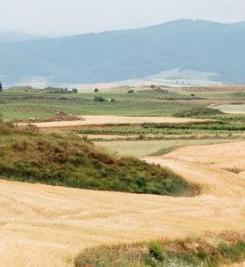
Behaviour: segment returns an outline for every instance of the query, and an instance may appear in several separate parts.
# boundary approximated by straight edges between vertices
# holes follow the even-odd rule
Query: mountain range
[[[197,20],[179,20],[158,25],[136,29],[84,34],[59,38],[40,38],[27,35],[20,38],[3,38],[0,32],[0,80],[6,84],[16,84],[30,81],[34,79],[46,81],[52,83],[68,83],[73,84],[110,82],[145,78],[178,69],[179,72],[188,70],[190,76],[190,70],[196,73],[207,73],[210,80],[232,83],[245,83],[245,22],[228,24]]]
[[[21,41],[36,40],[44,38],[42,36],[26,33],[16,31],[12,31],[0,30],[0,44],[3,43],[17,42]]]

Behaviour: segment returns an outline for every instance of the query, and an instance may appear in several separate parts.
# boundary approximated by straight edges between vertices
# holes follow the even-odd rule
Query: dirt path
[[[186,118],[164,117],[138,117],[118,116],[82,116],[83,120],[71,121],[62,121],[48,122],[30,123],[40,128],[46,128],[69,127],[90,126],[97,125],[95,126],[112,125],[135,124],[150,123],[180,123],[199,122],[208,121],[206,120]],[[20,126],[27,125],[27,123],[19,123]]]
[[[73,189],[34,184],[11,182],[0,180],[0,266],[8,267],[31,266],[53,267],[72,266],[72,258],[84,248],[97,245],[124,242],[130,242],[165,237],[172,238],[201,233],[205,231],[244,230],[245,216],[245,200],[244,195],[245,181],[244,176],[220,169],[220,158],[222,160],[225,143],[221,145],[186,147],[159,158],[149,158],[145,160],[166,166],[181,174],[190,181],[203,185],[203,191],[201,195],[193,198],[176,198],[147,195],[141,195],[110,192],[103,192]],[[231,160],[239,147],[241,151],[245,151],[245,142],[230,145],[229,151]],[[196,157],[192,157],[194,147]],[[215,164],[210,164],[209,157]],[[244,164],[243,159],[240,164]]]

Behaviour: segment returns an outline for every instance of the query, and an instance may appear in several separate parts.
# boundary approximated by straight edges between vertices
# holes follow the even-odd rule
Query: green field
[[[245,104],[235,104],[237,105],[233,104],[234,105],[230,104],[222,104],[224,105],[219,105],[215,106],[215,108],[221,110],[221,111],[226,113],[241,114],[245,114]]]
[[[13,88],[8,90],[4,90],[0,95],[0,103],[1,113],[4,120],[22,120],[32,118],[46,118],[53,115],[54,113],[62,111],[76,115],[118,115],[141,116],[171,116],[175,114],[180,114],[184,111],[195,108],[208,106],[217,102],[224,101],[234,101],[238,103],[245,100],[245,96],[244,92],[228,92],[206,91],[194,89],[189,91],[171,88],[160,87],[152,88],[146,86],[144,87],[129,87],[117,88],[105,90],[100,90],[97,94],[90,90],[79,91],[79,94],[63,91],[57,92],[50,90],[43,90],[28,88]],[[241,105],[238,109],[245,107]],[[134,93],[127,93],[130,91]]]
[[[232,142],[232,140],[222,139],[208,139],[192,140],[180,139],[178,140],[147,140],[129,141],[131,140],[125,141],[111,141],[95,142],[96,145],[103,148],[110,153],[115,155],[139,157],[152,156],[162,155],[171,151],[179,147],[187,146],[212,144]]]
[[[84,135],[99,135],[107,135],[111,136],[116,135],[120,135],[125,137],[125,139],[132,139],[133,137],[136,139],[185,139],[197,139],[214,138],[218,139],[222,138],[226,138],[230,139],[235,138],[243,138],[245,129],[245,116],[241,115],[236,115],[221,114],[217,115],[207,115],[202,117],[208,118],[213,120],[206,122],[173,124],[169,123],[155,124],[144,124],[137,126],[132,127],[128,126],[111,126],[101,128],[95,127],[91,127],[87,129],[78,129],[73,132]]]
[[[7,90],[0,94],[0,112],[4,120],[21,120],[31,118],[46,118],[60,111],[77,115],[118,115],[141,116],[169,116],[195,106],[197,104],[187,103],[179,103],[176,101],[183,99],[189,99],[190,102],[194,98],[188,95],[184,96],[174,93],[153,91],[137,91],[131,95],[126,92],[118,91],[105,91],[97,93],[92,92],[88,93],[71,94],[65,93],[56,93],[32,89],[27,90],[23,89],[10,90]],[[95,97],[101,97],[106,101],[102,102],[95,101]],[[114,100],[111,102],[108,100]]]

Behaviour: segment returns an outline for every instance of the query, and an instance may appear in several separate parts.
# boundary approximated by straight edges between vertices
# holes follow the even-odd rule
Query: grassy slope
[[[195,191],[193,187],[173,173],[167,170],[141,161],[133,158],[114,158],[100,151],[93,145],[78,138],[67,136],[62,137],[54,134],[41,134],[32,129],[28,128],[23,130],[15,127],[10,124],[1,123],[0,128],[0,175],[12,179],[31,182],[37,182],[55,185],[60,185],[81,188],[129,192],[142,193],[148,193],[164,195],[180,195],[190,193]]]
[[[77,267],[85,267],[89,266],[98,267],[166,267],[216,267],[237,262],[241,262],[245,260],[245,240],[244,236],[233,233],[226,233],[218,236],[213,235],[200,238],[190,238],[183,240],[178,240],[172,241],[162,240],[146,243],[142,243],[130,245],[125,245],[110,247],[103,247],[87,250],[77,257],[75,265]]]

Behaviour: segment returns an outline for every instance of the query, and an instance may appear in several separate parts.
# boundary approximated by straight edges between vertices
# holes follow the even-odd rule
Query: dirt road
[[[82,116],[83,120],[69,121],[64,121],[46,122],[30,123],[40,128],[46,128],[69,127],[90,126],[97,125],[95,126],[112,125],[134,124],[153,123],[174,123],[174,124],[178,123],[201,122],[206,121],[208,120],[196,119],[186,118],[164,117],[138,117],[118,116]],[[22,126],[27,124],[29,123],[19,123],[18,125]]]
[[[245,227],[245,180],[243,175],[222,169],[222,158],[230,158],[231,162],[234,158],[240,160],[240,168],[244,169],[243,153],[236,150],[245,151],[245,142],[243,143],[188,147],[179,149],[160,158],[147,158],[147,162],[154,162],[170,168],[192,182],[199,183],[204,187],[201,195],[193,198],[182,197],[178,198],[120,193],[91,191],[5,181],[0,180],[0,266],[49,267],[56,267],[72,266],[72,259],[83,249],[90,246],[123,242],[130,242],[165,237],[172,238],[212,231],[217,232],[225,230],[243,231]]]

